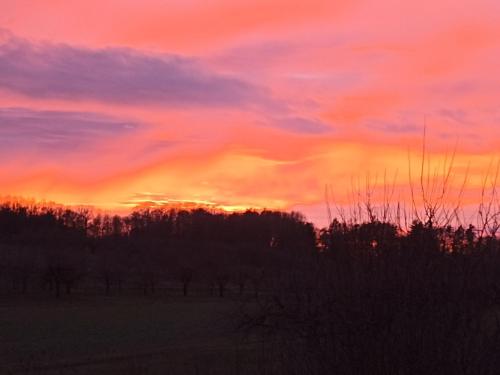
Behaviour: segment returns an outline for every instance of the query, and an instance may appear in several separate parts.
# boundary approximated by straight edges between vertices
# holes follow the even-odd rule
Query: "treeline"
[[[106,294],[118,293],[124,289],[139,289],[145,294],[154,293],[160,287],[177,287],[186,296],[193,282],[223,296],[229,287],[242,294],[251,288],[254,295],[259,293],[267,273],[274,273],[282,264],[288,253],[314,252],[316,245],[315,228],[299,214],[267,211],[259,212],[250,211],[242,213],[215,213],[200,209],[190,211],[180,210],[141,210],[125,216],[92,215],[89,211],[35,206],[28,207],[17,204],[4,204],[0,209],[0,276],[3,291],[25,293],[34,290],[47,290],[59,297],[65,293],[70,294],[77,288],[81,289],[93,286],[99,288]]]

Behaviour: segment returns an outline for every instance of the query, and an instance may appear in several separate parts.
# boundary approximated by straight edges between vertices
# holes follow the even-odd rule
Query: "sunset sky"
[[[500,0],[310,0],[306,1],[278,0],[140,0],[84,0],[0,1],[0,195],[28,197],[75,205],[87,204],[104,209],[122,211],[147,201],[207,203],[230,210],[252,207],[303,211],[309,219],[322,224],[326,218],[324,199],[325,185],[330,185],[338,202],[346,203],[354,181],[365,180],[368,173],[380,184],[384,173],[395,178],[403,192],[408,184],[408,153],[412,163],[417,163],[426,122],[428,151],[432,160],[440,161],[456,149],[455,167],[456,185],[469,166],[469,190],[477,189],[493,159],[500,157]]]

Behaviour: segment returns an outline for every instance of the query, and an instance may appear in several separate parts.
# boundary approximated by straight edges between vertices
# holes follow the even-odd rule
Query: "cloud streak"
[[[74,152],[97,141],[102,141],[108,138],[113,138],[132,133],[139,128],[139,124],[132,122],[94,113],[58,111],[43,111],[26,108],[0,108],[0,153],[9,155],[29,151],[36,151],[46,156],[50,154],[66,154]]]
[[[41,43],[36,44],[7,34],[0,46],[0,89],[35,98],[41,98],[71,100],[87,100],[132,105],[150,104],[170,106],[234,107],[261,106],[270,101],[264,90],[237,78],[208,71],[198,61],[171,54],[148,54],[127,48],[88,49],[61,44]]]

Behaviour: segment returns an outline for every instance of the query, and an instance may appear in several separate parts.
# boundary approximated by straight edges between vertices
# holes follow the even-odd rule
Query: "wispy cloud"
[[[138,129],[139,124],[132,122],[94,113],[82,112],[50,111],[42,111],[25,108],[0,108],[0,153],[16,153],[28,150],[41,152],[45,155],[54,153],[65,154],[75,151],[93,142],[130,133]]]
[[[35,98],[46,98],[76,100],[88,100],[124,104],[152,104],[170,106],[209,106],[213,107],[242,106],[258,106],[270,101],[264,90],[235,77],[215,73],[203,68],[202,64],[197,60],[170,54],[150,54],[126,48],[87,49],[62,44],[42,43],[34,43],[14,36],[4,32],[3,41],[0,45],[0,89]]]
[[[274,123],[283,128],[288,130],[297,132],[301,133],[318,134],[327,132],[332,131],[332,127],[324,122],[317,120],[313,119],[309,119],[301,117],[285,117],[274,120]]]

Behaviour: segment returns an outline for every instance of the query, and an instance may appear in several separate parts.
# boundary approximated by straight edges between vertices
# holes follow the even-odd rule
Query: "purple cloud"
[[[32,150],[47,153],[65,153],[78,150],[96,140],[100,140],[106,137],[114,137],[132,132],[139,128],[138,124],[94,113],[80,112],[50,111],[41,111],[22,108],[0,108],[0,151],[8,155],[17,151]]]
[[[468,123],[468,115],[465,111],[456,109],[442,109],[438,111],[437,110],[437,115],[446,118],[455,122],[456,123],[463,125],[467,125]]]
[[[365,127],[372,130],[383,132],[389,134],[404,134],[422,132],[423,126],[411,121],[403,119],[399,121],[394,121],[374,120],[369,122],[365,124]]]
[[[22,94],[30,97],[77,100],[91,100],[127,104],[157,104],[175,106],[263,106],[269,101],[264,90],[234,77],[206,71],[197,60],[171,55],[152,55],[130,49],[122,48],[91,49],[74,47],[62,44],[36,44],[4,32],[4,37],[0,39],[0,89]]]
[[[303,133],[316,134],[324,133],[334,130],[331,126],[323,122],[315,120],[305,118],[301,117],[285,117],[279,119],[275,121],[278,126],[291,131]]]
[[[329,126],[313,119],[308,119],[296,114],[289,104],[272,97],[265,88],[245,81],[235,76],[222,75],[205,69],[202,60],[169,54],[154,55],[131,49],[119,48],[91,49],[51,43],[34,43],[18,37],[0,29],[0,89],[38,99],[87,100],[116,104],[146,106],[150,105],[172,107],[233,108],[253,111],[263,119],[263,124],[288,130],[292,132],[319,133],[331,130]],[[46,127],[46,134],[50,134],[46,111],[42,115],[38,111],[37,116],[38,124],[43,123]],[[76,120],[67,113],[57,115],[52,111],[50,121],[59,116],[73,124]],[[62,123],[59,117],[57,123]],[[57,127],[56,132],[62,131]]]

